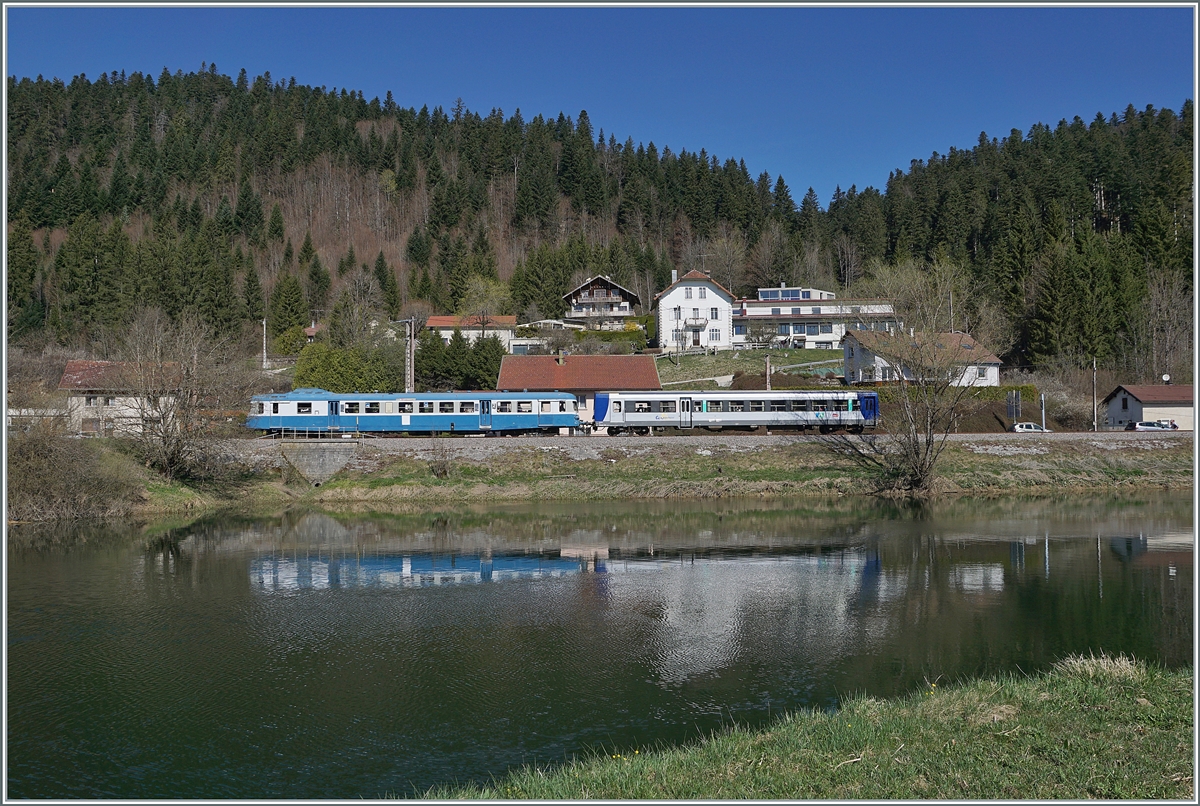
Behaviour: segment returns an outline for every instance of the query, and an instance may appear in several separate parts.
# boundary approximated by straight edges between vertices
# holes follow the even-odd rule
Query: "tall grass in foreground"
[[[1193,671],[1169,671],[1124,657],[1070,657],[1040,676],[1009,676],[941,687],[931,684],[922,692],[892,701],[853,696],[835,713],[795,712],[762,729],[735,728],[688,747],[643,752],[632,748],[554,768],[524,767],[489,785],[433,789],[425,797],[439,799],[809,799],[910,798],[914,799],[1193,798]]]

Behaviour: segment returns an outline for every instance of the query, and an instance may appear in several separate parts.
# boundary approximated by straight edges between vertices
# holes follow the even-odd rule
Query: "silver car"
[[[1011,426],[1010,431],[1017,433],[1051,433],[1053,429],[1044,428],[1039,424],[1031,422],[1017,422]]]

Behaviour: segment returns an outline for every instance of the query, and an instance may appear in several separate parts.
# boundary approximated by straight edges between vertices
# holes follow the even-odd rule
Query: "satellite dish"
[[[1165,373],[1162,377],[1163,382],[1165,383],[1169,383],[1170,381],[1170,375]]]

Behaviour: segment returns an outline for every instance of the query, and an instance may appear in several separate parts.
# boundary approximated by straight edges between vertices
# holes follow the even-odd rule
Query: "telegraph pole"
[[[263,334],[262,339],[262,368],[264,371],[268,369],[267,350],[267,321],[264,317],[262,321]]]
[[[406,349],[405,384],[405,394],[411,394],[415,393],[415,319],[411,317],[404,320],[391,320],[389,324],[405,324]]]
[[[1092,385],[1093,399],[1093,432],[1098,432],[1097,413],[1096,376],[1096,358],[1093,356],[1093,381]]]

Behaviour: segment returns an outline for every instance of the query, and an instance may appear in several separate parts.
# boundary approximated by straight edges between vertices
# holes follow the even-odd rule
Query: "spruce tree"
[[[271,295],[268,321],[269,331],[273,336],[277,336],[294,327],[305,327],[308,323],[308,309],[300,282],[291,273],[285,273],[276,283]]]
[[[325,311],[329,291],[331,287],[331,278],[329,272],[323,266],[318,256],[314,256],[308,271],[308,299],[313,318],[319,318],[319,313]]]
[[[277,203],[273,205],[267,231],[267,238],[270,243],[283,243],[286,235],[282,211],[280,205]],[[311,253],[312,246],[310,236],[306,233],[305,245]],[[302,266],[305,262],[305,250],[302,246],[300,259]]]
[[[258,321],[264,318],[264,302],[262,289],[258,273],[251,258],[246,266],[246,271],[243,289],[244,304],[247,318],[253,321]]]

